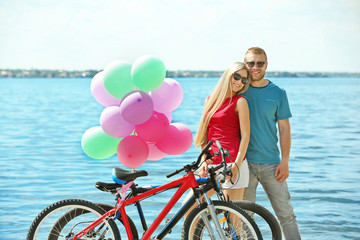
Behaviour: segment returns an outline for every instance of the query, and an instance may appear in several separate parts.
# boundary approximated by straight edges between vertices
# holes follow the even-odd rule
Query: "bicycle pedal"
[[[165,221],[165,225],[167,225],[170,221],[170,219],[166,219]],[[167,233],[169,234],[173,231],[171,230]]]

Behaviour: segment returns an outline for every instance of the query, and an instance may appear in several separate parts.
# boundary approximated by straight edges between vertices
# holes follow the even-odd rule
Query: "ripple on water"
[[[99,125],[99,115],[104,108],[93,99],[89,90],[90,79],[0,79],[1,118],[0,151],[0,236],[5,236],[8,240],[25,239],[26,233],[32,221],[41,210],[53,202],[66,198],[81,198],[97,202],[114,203],[114,196],[99,191],[93,185],[98,181],[111,181],[111,168],[121,166],[116,156],[103,160],[95,160],[88,157],[82,152],[80,143],[82,134],[90,127]],[[360,190],[358,186],[360,179],[360,148],[358,143],[360,139],[360,125],[357,118],[360,100],[360,79],[341,79],[342,84],[338,84],[339,79],[333,78],[290,79],[286,78],[273,78],[272,81],[286,88],[293,116],[290,120],[292,129],[292,148],[290,158],[290,175],[288,183],[292,196],[292,201],[299,224],[303,239],[358,239],[360,222]],[[218,79],[214,78],[182,78],[178,79],[184,90],[184,99],[179,108],[173,112],[173,122],[181,122],[188,126],[195,136],[205,98],[210,94]],[[187,153],[177,156],[168,156],[160,161],[148,162],[141,167],[149,172],[149,177],[139,179],[137,183],[141,185],[160,184],[169,181],[164,175],[196,159],[199,149],[192,146]],[[158,196],[144,200],[144,209],[151,223],[174,192],[164,192]],[[265,194],[259,184],[257,196],[258,203],[272,210]],[[168,239],[180,239],[181,223],[173,232]],[[136,208],[129,207],[128,213],[135,221],[137,213]]]

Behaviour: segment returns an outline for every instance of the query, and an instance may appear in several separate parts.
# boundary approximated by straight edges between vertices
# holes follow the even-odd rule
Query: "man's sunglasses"
[[[256,63],[257,67],[262,68],[265,64],[266,63],[262,61],[260,62],[255,62],[251,61],[253,62],[247,62],[245,63],[249,66],[247,67],[254,67]]]
[[[233,76],[236,81],[237,81],[241,79],[241,81],[243,84],[247,84],[249,81],[250,80],[246,78],[241,76],[240,74],[236,73],[234,73]]]

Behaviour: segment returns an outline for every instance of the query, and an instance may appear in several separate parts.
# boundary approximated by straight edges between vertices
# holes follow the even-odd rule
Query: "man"
[[[251,77],[249,89],[243,94],[248,101],[250,116],[251,133],[250,140],[246,156],[249,166],[250,177],[249,182],[249,186],[245,190],[244,199],[256,202],[256,189],[259,182],[261,183],[280,222],[286,240],[290,240],[301,239],[298,226],[290,200],[290,196],[286,180],[289,175],[289,159],[291,143],[291,139],[289,118],[292,116],[289,106],[286,92],[270,81],[264,78],[268,63],[266,54],[264,50],[257,47],[249,49],[245,55],[245,61]],[[281,156],[277,145],[278,141],[277,133],[279,130]],[[279,126],[277,131],[276,123]]]

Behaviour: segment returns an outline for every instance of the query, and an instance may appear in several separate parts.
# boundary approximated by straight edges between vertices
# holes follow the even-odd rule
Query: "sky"
[[[245,0],[28,0],[0,0],[0,69],[30,69],[103,70],[111,61],[122,60],[132,63],[138,58],[144,55],[152,55],[161,59],[168,70],[208,70],[223,71],[233,62],[242,60],[247,49],[256,46],[263,48],[268,54],[268,71],[349,72],[360,72],[360,0],[354,0],[259,0],[253,1]]]

